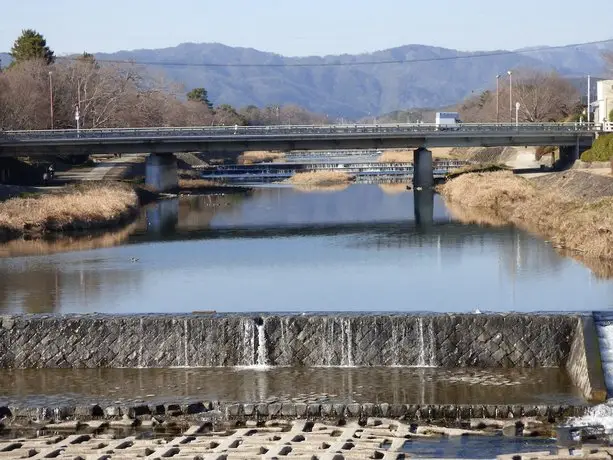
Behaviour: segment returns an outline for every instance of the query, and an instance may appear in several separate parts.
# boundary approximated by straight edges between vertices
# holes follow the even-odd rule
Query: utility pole
[[[496,75],[496,123],[499,123],[499,111],[500,107],[499,102],[499,86],[500,74]]]
[[[512,72],[510,69],[507,73],[509,77],[509,105],[510,121],[512,121],[513,103],[512,104],[513,96],[513,87]]]
[[[50,100],[50,109],[51,127],[52,131],[54,128],[54,122],[53,93],[53,88],[52,73],[53,72],[49,71],[49,80]]]
[[[587,77],[587,123],[589,124],[591,120],[591,77],[589,74]]]

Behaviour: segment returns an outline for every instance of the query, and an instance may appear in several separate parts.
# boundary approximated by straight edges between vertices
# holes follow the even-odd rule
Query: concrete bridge
[[[463,124],[448,126],[433,124],[334,125],[314,126],[225,126],[170,128],[147,128],[27,131],[4,131],[0,133],[0,156],[114,153],[150,153],[147,163],[146,176],[147,184],[159,190],[171,189],[177,185],[176,161],[172,154],[179,152],[257,150],[313,150],[414,148],[415,186],[430,187],[433,183],[432,147],[517,146],[560,146],[567,156],[577,156],[580,149],[589,147],[600,131],[604,132],[605,125],[580,123],[528,123],[524,124]]]

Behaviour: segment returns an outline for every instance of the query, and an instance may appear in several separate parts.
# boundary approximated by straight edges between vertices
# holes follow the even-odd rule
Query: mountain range
[[[444,48],[421,45],[408,45],[370,53],[304,57],[287,57],[273,53],[215,43],[185,43],[171,48],[122,51],[111,53],[94,53],[98,60],[123,60],[145,63],[148,70],[163,74],[187,88],[205,87],[215,105],[224,103],[239,107],[249,105],[296,104],[332,117],[361,118],[409,108],[450,106],[472,94],[495,87],[497,73],[506,78],[507,70],[520,68],[553,69],[565,76],[577,78],[587,75],[601,76],[605,73],[602,52],[613,50],[613,40],[609,42],[568,47],[543,47],[511,51],[467,52]],[[9,61],[9,56],[0,54],[3,65]],[[372,64],[381,61],[401,63]]]

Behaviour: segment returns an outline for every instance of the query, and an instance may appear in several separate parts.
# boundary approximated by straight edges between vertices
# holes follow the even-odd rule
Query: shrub
[[[586,162],[603,161],[609,161],[613,156],[613,137],[612,133],[607,135],[602,135],[598,137],[590,149],[585,151],[581,156],[581,160]]]

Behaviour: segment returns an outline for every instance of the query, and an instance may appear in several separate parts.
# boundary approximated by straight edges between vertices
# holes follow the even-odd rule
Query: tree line
[[[578,121],[587,119],[587,104],[579,90],[571,81],[561,76],[556,71],[544,71],[532,69],[519,69],[512,72],[510,77],[506,74],[498,76],[497,89],[489,89],[466,99],[458,107],[462,120],[468,122],[514,122],[517,116],[520,122],[551,122]],[[608,74],[613,76],[613,52],[602,53]],[[515,103],[519,103],[519,110],[517,114]],[[613,111],[609,118],[613,121]]]
[[[108,128],[164,126],[247,125],[326,123],[326,117],[294,105],[276,105],[263,108],[249,106],[238,109],[226,104],[216,105],[210,101],[206,88],[195,88],[188,92],[180,85],[166,80],[163,75],[157,75],[137,64],[111,63],[96,60],[92,54],[84,53],[76,58],[58,59],[41,34],[33,30],[24,30],[14,43],[10,53],[12,61],[8,67],[0,69],[0,129],[75,129],[77,112],[80,128]]]

